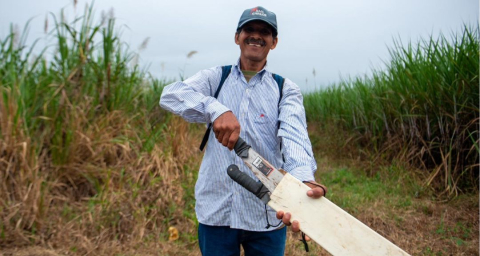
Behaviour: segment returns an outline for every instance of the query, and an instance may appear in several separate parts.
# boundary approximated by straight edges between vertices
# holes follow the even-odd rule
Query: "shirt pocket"
[[[253,119],[256,132],[258,136],[260,136],[259,140],[267,142],[269,148],[274,148],[277,132],[277,113],[266,113],[262,111],[258,111],[255,115],[254,119]]]
[[[259,96],[255,100],[250,102],[249,108],[251,112],[250,117],[253,127],[252,127],[256,135],[259,144],[264,148],[272,151],[275,150],[277,143],[277,135],[278,131],[277,127],[278,117],[278,107],[277,103],[278,99],[278,95],[271,93],[268,94],[263,94],[263,98]]]
[[[255,111],[253,120],[255,124],[261,125],[265,125],[270,126],[271,124],[275,124],[277,122],[278,114],[273,112],[274,111],[269,111],[262,109],[258,109],[260,110]]]
[[[255,114],[254,120],[255,124],[269,124],[276,121],[276,116],[274,117],[270,114],[260,111],[260,112]]]

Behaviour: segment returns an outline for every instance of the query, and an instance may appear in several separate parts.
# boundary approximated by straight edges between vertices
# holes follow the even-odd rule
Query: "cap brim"
[[[260,20],[258,21],[262,21],[270,25],[275,31],[275,32],[279,33],[278,32],[274,25],[268,21],[264,20],[265,19],[255,18],[250,18],[252,19],[245,20],[243,23],[239,24],[238,28],[244,27],[243,26],[247,23],[253,21]]]

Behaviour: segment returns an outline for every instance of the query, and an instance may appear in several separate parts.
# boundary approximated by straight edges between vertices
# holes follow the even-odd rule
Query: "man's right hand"
[[[240,125],[237,119],[234,114],[230,111],[228,111],[219,116],[213,123],[213,130],[215,134],[216,139],[224,146],[231,150],[232,150],[239,137],[240,133]]]

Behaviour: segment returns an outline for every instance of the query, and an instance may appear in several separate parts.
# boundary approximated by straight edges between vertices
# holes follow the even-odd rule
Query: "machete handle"
[[[227,173],[230,177],[233,180],[252,193],[260,199],[266,204],[270,201],[270,198],[268,194],[268,189],[260,182],[255,181],[255,180],[246,174],[240,171],[238,166],[234,164],[231,164],[227,169]]]
[[[234,147],[235,153],[240,157],[244,158],[248,157],[248,150],[251,146],[246,143],[241,137],[238,137],[238,139]]]

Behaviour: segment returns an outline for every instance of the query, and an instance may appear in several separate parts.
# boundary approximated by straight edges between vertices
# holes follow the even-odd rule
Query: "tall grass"
[[[188,128],[186,124],[160,110],[157,103],[165,82],[152,78],[136,66],[128,68],[134,55],[120,39],[114,16],[96,23],[93,7],[87,7],[83,15],[68,22],[63,13],[49,16],[55,23],[50,35],[55,41],[53,57],[45,56],[46,48],[36,56],[34,48],[25,46],[28,24],[20,36],[12,27],[10,34],[0,42],[0,248],[40,244],[62,249],[64,253],[95,254],[112,254],[111,247],[122,253],[122,246],[108,246],[122,241],[128,247],[128,242],[166,240],[168,226],[178,224],[184,233],[192,233],[195,226],[191,216],[183,213],[194,209],[185,208],[183,181],[191,179],[190,170],[195,167],[194,149],[188,147],[184,141],[194,139],[181,132]]]
[[[165,82],[151,77],[137,66],[130,67],[136,56],[120,39],[114,16],[96,22],[93,7],[87,7],[83,15],[69,22],[63,14],[48,16],[55,22],[49,36],[55,40],[53,48],[34,51],[37,41],[27,47],[28,22],[20,35],[12,26],[10,34],[0,41],[0,249],[34,244],[52,248],[64,254],[155,254],[159,253],[185,255],[193,252],[183,245],[195,245],[195,222],[192,187],[201,157],[191,144],[197,145],[203,131],[161,110],[158,106],[158,100]],[[376,72],[374,77],[347,82],[329,90],[306,96],[305,101],[309,120],[322,123],[331,122],[352,135],[363,149],[378,152],[396,152],[414,164],[421,163],[426,170],[434,168],[428,181],[432,183],[447,182],[449,194],[468,187],[471,178],[476,179],[472,169],[477,162],[478,122],[478,30],[466,30],[452,46],[442,39],[392,51],[394,58],[387,72]],[[181,244],[168,243],[168,229],[175,225],[180,231]],[[151,244],[151,252],[142,247],[137,251],[139,244]],[[44,55],[50,50],[54,51],[53,57]]]
[[[431,185],[449,196],[456,195],[460,191],[478,190],[479,96],[479,28],[465,26],[462,32],[455,34],[448,40],[442,34],[437,40],[432,37],[414,44],[402,45],[398,40],[390,51],[391,59],[384,71],[374,71],[372,77],[359,77],[355,79],[345,80],[332,87],[306,95],[305,103],[308,121],[317,122],[325,128],[333,123],[336,129],[344,131],[351,137],[350,142],[357,146],[364,152],[368,151],[385,159],[396,159],[407,162],[427,173],[426,184]]]

